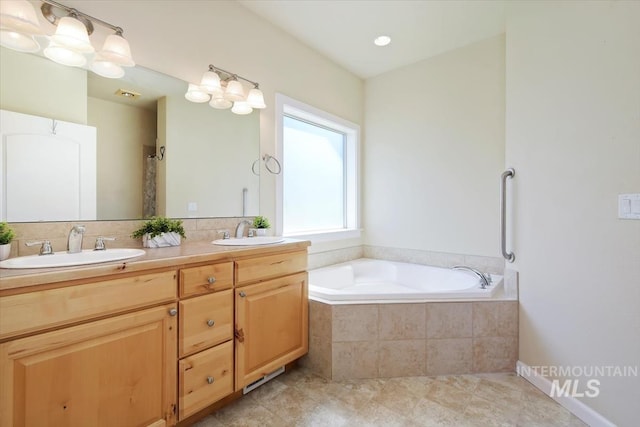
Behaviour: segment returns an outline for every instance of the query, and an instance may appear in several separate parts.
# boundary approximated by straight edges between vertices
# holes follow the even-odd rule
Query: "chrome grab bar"
[[[501,216],[500,214],[501,230],[501,249],[502,255],[507,261],[511,263],[515,261],[515,256],[513,252],[507,252],[506,247],[506,182],[507,178],[513,178],[515,174],[515,170],[512,168],[510,168],[501,174],[501,199],[500,203],[501,209],[500,208]]]

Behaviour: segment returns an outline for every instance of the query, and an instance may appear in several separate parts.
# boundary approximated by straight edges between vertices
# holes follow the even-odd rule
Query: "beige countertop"
[[[0,296],[25,292],[25,288],[41,285],[72,281],[157,269],[180,268],[187,264],[225,261],[271,254],[284,251],[306,250],[311,242],[292,239],[286,239],[281,243],[257,246],[221,246],[212,244],[208,241],[188,242],[176,247],[158,248],[143,248],[147,255],[127,260],[85,265],[74,267],[43,268],[35,269],[0,269]]]

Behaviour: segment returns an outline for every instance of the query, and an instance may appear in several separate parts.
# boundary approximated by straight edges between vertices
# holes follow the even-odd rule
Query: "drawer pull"
[[[215,323],[214,320],[210,319],[208,320],[206,321],[208,322],[206,322],[209,327],[213,327]]]
[[[244,298],[245,296],[246,298],[246,293],[244,291],[240,291],[239,294],[239,296]]]
[[[212,384],[214,381],[214,377],[210,376],[208,376],[206,380],[208,384]]]
[[[210,284],[214,284],[216,282],[216,278],[214,276],[210,276],[207,278],[207,282]]]
[[[179,311],[175,308],[171,308],[170,310],[169,308],[168,314],[171,316],[176,316],[178,312]]]

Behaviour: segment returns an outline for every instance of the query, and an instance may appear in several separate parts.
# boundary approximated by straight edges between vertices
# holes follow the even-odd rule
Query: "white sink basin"
[[[245,237],[241,238],[221,239],[216,240],[211,243],[216,245],[229,246],[243,246],[264,245],[278,243],[285,241],[283,237],[267,236],[260,236],[256,237]]]
[[[146,254],[145,250],[128,248],[120,248],[118,249],[108,249],[100,251],[88,250],[84,250],[78,253],[59,252],[51,255],[35,255],[12,258],[0,262],[0,268],[15,269],[43,268],[76,266],[90,264],[122,260],[141,256]]]

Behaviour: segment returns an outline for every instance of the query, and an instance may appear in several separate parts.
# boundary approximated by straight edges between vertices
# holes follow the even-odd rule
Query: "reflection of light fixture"
[[[191,102],[202,103],[209,101],[210,106],[217,109],[226,109],[231,108],[231,111],[237,114],[250,114],[254,108],[258,109],[262,109],[266,108],[262,91],[259,88],[259,84],[238,75],[210,65],[208,69],[203,75],[199,85],[193,84],[189,84],[185,98]],[[240,81],[241,80],[246,81],[254,86],[245,97],[245,89]]]
[[[383,35],[376,37],[374,40],[374,44],[381,47],[386,46],[391,43],[391,39],[390,37],[385,35]]]
[[[40,33],[38,19],[34,8],[28,1],[24,0],[12,1],[14,0],[0,1],[0,45],[4,46],[11,49],[23,52],[35,52],[39,50],[40,46],[33,36]]]
[[[43,52],[46,57],[60,64],[78,67],[83,67],[91,60],[89,68],[99,75],[110,78],[118,78],[124,76],[124,70],[120,67],[130,67],[135,65],[131,55],[129,44],[122,36],[123,30],[106,22],[51,0],[42,0],[41,10],[42,14],[48,21],[57,26],[55,33],[50,38],[50,44]],[[36,13],[32,5],[27,0],[3,0],[0,4],[0,44],[11,49],[26,52],[37,52],[40,47],[34,36],[42,35]],[[94,29],[93,23],[99,24],[116,32],[107,36],[102,50],[93,56],[95,50],[89,39]]]

